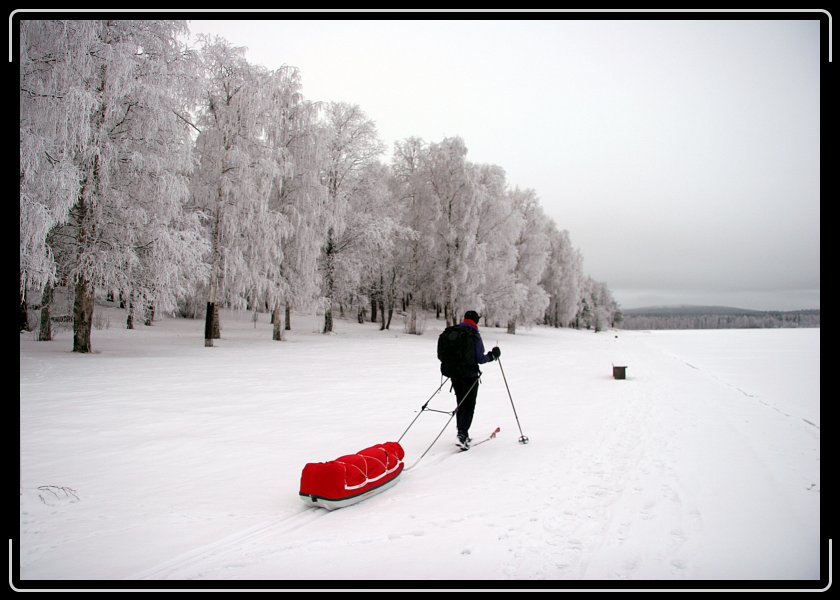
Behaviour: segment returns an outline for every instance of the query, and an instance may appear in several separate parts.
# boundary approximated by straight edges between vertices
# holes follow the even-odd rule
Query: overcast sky
[[[288,64],[300,68],[304,97],[315,100],[357,103],[377,125],[380,136],[389,146],[388,161],[395,141],[414,135],[432,143],[457,134],[465,141],[471,162],[500,165],[506,172],[509,185],[535,189],[545,211],[583,254],[585,273],[607,283],[622,308],[672,304],[710,304],[762,309],[820,308],[820,26],[816,12],[813,20],[564,20],[561,13],[556,20],[490,20],[368,20],[363,13],[351,14],[352,20],[298,20],[279,12],[275,20],[246,21],[238,14],[227,20],[190,21],[190,32],[219,34],[235,45],[247,46],[249,62],[273,68]]]

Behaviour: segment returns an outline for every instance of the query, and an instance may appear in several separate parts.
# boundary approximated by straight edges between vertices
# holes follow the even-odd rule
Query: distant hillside
[[[679,306],[671,306],[649,307],[622,310],[624,315],[733,315],[755,315],[762,314],[766,311],[761,311],[729,307],[713,306],[703,306],[681,305]]]
[[[820,310],[772,311],[762,311],[720,306],[662,306],[621,310],[622,318],[619,327],[629,330],[650,329],[716,329],[749,328],[815,327],[820,327]]]

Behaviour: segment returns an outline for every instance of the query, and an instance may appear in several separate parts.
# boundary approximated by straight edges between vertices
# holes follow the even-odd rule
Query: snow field
[[[357,505],[331,512],[304,507],[296,492],[304,464],[324,461],[399,437],[441,381],[435,351],[438,323],[429,319],[424,336],[406,336],[396,318],[391,332],[342,320],[332,335],[315,334],[312,317],[296,316],[286,342],[272,342],[265,314],[255,328],[250,315],[226,313],[215,349],[202,347],[203,322],[170,319],[132,331],[113,328],[94,332],[94,355],[73,355],[67,331],[46,344],[21,334],[20,367],[20,579],[210,580],[249,579],[298,580],[632,580],[819,579],[820,543],[819,330],[761,330],[666,332],[590,332],[534,327],[510,336],[500,329],[480,328],[487,348],[497,344],[527,445],[522,444],[498,364],[486,364],[471,434],[479,439],[500,425],[499,437],[464,454],[454,451],[454,419],[429,453],[392,488]],[[423,413],[401,441],[410,466],[439,433],[449,415]],[[456,403],[447,383],[428,407],[451,411]],[[612,364],[626,364],[628,380],[612,380]],[[72,488],[78,498],[61,495],[60,487]]]

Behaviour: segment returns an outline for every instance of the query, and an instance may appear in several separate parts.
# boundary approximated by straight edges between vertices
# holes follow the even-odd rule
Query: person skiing
[[[451,376],[452,385],[456,395],[457,405],[456,419],[457,429],[457,443],[463,451],[469,449],[470,444],[469,429],[473,419],[477,396],[479,382],[481,374],[478,365],[498,359],[501,353],[498,347],[494,346],[490,352],[486,352],[478,328],[478,324],[481,317],[476,311],[470,310],[465,313],[463,321],[456,328],[463,330],[464,336],[472,347],[472,354],[468,353],[463,365]]]

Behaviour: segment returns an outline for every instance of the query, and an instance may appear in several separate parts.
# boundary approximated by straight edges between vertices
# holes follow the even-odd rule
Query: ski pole
[[[518,426],[520,431],[521,436],[518,441],[522,444],[526,444],[529,442],[529,438],[523,434],[516,410],[512,398],[502,365],[500,358],[496,359],[499,364],[505,385],[509,396],[515,417]]]
[[[426,408],[431,400],[438,394],[446,382],[450,378],[446,377],[437,389],[423,405],[417,415],[412,421],[397,441],[399,443],[416,421],[422,413]]]

